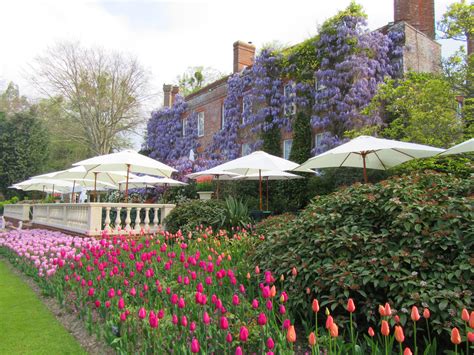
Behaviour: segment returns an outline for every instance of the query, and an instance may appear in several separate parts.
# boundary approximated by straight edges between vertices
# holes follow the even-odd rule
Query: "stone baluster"
[[[131,220],[130,213],[132,208],[130,207],[126,207],[126,211],[127,211],[126,215],[125,224],[125,229],[126,231],[130,231],[131,229],[131,225],[130,227]]]
[[[141,229],[141,222],[140,213],[142,208],[138,207],[137,206],[136,211],[135,225],[134,228],[135,232],[139,233]]]
[[[149,215],[150,208],[146,207],[148,208],[145,208],[145,212],[144,227],[145,232],[149,232],[149,227],[150,229],[149,222],[150,222]]]
[[[158,228],[159,221],[158,216],[158,212],[159,208],[158,207],[154,207],[153,210],[153,228],[155,232]]]
[[[106,214],[105,215],[105,230],[106,232],[110,232],[111,228],[110,227],[111,218],[110,220],[110,213],[111,207],[105,207]]]
[[[118,232],[119,229],[121,229],[121,215],[120,215],[122,207],[116,207],[116,211],[115,226],[115,230]]]

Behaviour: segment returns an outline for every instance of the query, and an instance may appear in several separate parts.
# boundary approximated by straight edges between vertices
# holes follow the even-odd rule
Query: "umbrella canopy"
[[[367,182],[366,168],[373,169],[384,170],[416,158],[424,158],[433,156],[445,150],[429,146],[392,140],[377,138],[369,136],[361,136],[317,156],[311,158],[294,170],[297,171],[308,171],[308,169],[313,169],[335,167],[354,167],[363,168],[364,178],[365,182]]]
[[[448,155],[466,153],[470,152],[474,152],[474,138],[472,138],[464,142],[454,146],[441,153],[440,155]]]
[[[174,168],[148,157],[131,150],[124,150],[126,151],[99,156],[81,161],[72,165],[77,166],[84,166],[87,171],[96,172],[125,171],[127,174],[126,183],[125,200],[127,203],[128,197],[128,182],[130,172],[134,172],[159,176],[170,177],[172,173],[177,171]]]
[[[186,183],[176,180],[169,178],[159,178],[151,176],[145,175],[143,176],[139,176],[129,179],[129,188],[137,188],[142,187],[159,185],[176,186],[182,186],[187,185]],[[126,183],[126,180],[123,180],[118,183],[122,184]]]
[[[126,177],[126,171],[115,171],[99,172],[95,173],[87,170],[84,166],[75,166],[75,167],[65,170],[39,175],[32,178],[42,178],[47,179],[51,178],[72,181],[78,181],[78,185],[81,180],[88,180],[97,181],[97,185],[101,186],[104,184],[110,187],[114,187],[118,185],[118,183]],[[136,177],[136,175],[130,174],[130,178]]]
[[[73,183],[68,181],[51,179],[42,179],[38,178],[36,179],[32,179],[23,181],[12,186],[18,189],[25,191],[32,191],[57,192],[66,193],[72,190],[73,186]]]
[[[267,171],[281,171],[292,170],[299,166],[298,164],[290,161],[267,153],[262,151],[257,151],[250,154],[214,167],[214,169],[224,171],[235,173],[245,176],[255,174],[259,174],[259,194],[260,210],[262,210],[262,172]]]
[[[259,180],[261,175],[262,180],[266,180],[266,206],[267,212],[269,209],[269,187],[268,180],[285,180],[300,179],[304,177],[298,175],[282,171],[265,171],[260,174],[252,174],[244,176],[239,176],[232,179],[235,180]]]

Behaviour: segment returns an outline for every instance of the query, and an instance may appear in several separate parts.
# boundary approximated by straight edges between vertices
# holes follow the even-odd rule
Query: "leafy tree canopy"
[[[176,82],[180,89],[180,93],[182,96],[186,96],[199,90],[205,86],[223,77],[224,75],[216,69],[208,67],[198,66],[193,67],[188,67],[185,72],[177,77]]]

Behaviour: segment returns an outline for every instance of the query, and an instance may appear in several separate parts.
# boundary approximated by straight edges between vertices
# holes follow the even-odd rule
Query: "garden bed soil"
[[[89,354],[115,354],[115,352],[105,343],[94,335],[90,335],[87,331],[82,321],[74,314],[69,313],[63,308],[59,304],[54,298],[44,296],[40,288],[33,279],[25,275],[11,264],[8,259],[0,256],[0,260],[4,262],[12,273],[16,275],[30,287],[36,295],[61,324],[78,342],[85,351]]]

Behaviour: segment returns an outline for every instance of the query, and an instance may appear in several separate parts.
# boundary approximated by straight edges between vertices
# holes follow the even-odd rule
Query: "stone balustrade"
[[[108,235],[127,234],[152,233],[159,231],[162,227],[164,219],[175,206],[172,204],[150,204],[128,203],[87,203],[73,204],[68,203],[64,204],[37,204],[33,205],[33,217],[32,221],[34,225],[54,228],[86,235],[97,236],[106,231]]]
[[[30,209],[31,205],[29,204],[6,204],[8,205],[4,205],[4,210],[3,215],[5,218],[24,222],[29,221],[30,217]]]

